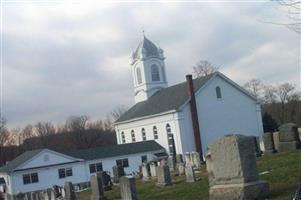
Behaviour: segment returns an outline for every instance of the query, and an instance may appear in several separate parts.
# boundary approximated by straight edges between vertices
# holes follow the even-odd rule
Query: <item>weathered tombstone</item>
[[[249,136],[237,135],[227,135],[208,147],[210,151],[213,177],[212,178],[209,193],[211,200],[224,199],[235,199],[239,200],[252,199],[265,199],[268,195],[269,187],[267,183],[263,181],[259,181],[256,166],[256,158],[254,152],[255,151],[253,138]]]
[[[65,192],[65,199],[68,200],[76,200],[76,195],[74,189],[74,188],[71,182],[65,182],[64,190]]]
[[[30,192],[30,199],[32,200],[36,200],[35,195],[35,193],[34,192]]]
[[[119,166],[113,166],[113,182],[115,183],[119,183],[120,176],[121,177],[125,175],[125,173],[123,167],[118,165]]]
[[[186,182],[195,182],[196,180],[194,169],[192,165],[186,165],[185,168]]]
[[[136,186],[135,179],[134,177],[122,176],[124,177],[121,177],[119,181],[120,181],[120,188],[121,196],[122,200],[137,200]]]
[[[210,151],[209,150],[207,151],[205,157],[206,155],[206,169],[208,174],[208,178],[209,186],[211,186],[213,181],[212,181],[214,177],[213,178],[213,173],[212,160]]]
[[[154,177],[152,178],[157,177],[157,170],[156,172],[157,168],[156,163],[152,162],[150,165],[150,173],[151,177]]]
[[[51,190],[50,195],[50,200],[56,200],[56,196],[54,190]]]
[[[194,167],[199,168],[201,167],[201,163],[200,156],[198,152],[191,152],[190,155],[192,163]]]
[[[185,154],[185,161],[186,165],[193,165],[190,154],[191,153],[187,152]]]
[[[150,177],[150,175],[149,164],[147,163],[143,163],[142,166],[142,180],[145,181],[149,181]]]
[[[176,158],[173,156],[169,156],[168,159],[168,165],[171,171],[175,171],[176,165]]]
[[[101,174],[97,174],[99,175],[94,175],[90,177],[91,189],[91,200],[103,200],[105,199],[104,195],[103,182]]]
[[[182,154],[177,154],[176,157],[176,163],[183,163],[183,159]]]
[[[178,163],[178,168],[179,176],[181,176],[185,174],[185,167],[184,163]]]
[[[167,165],[163,166],[158,166],[157,169],[157,185],[163,186],[172,185],[172,183],[171,179],[169,166],[165,166]]]
[[[279,152],[279,132],[274,132],[273,135],[274,142],[275,148],[276,151]]]
[[[268,132],[264,133],[263,137],[265,150],[265,154],[271,154],[276,152],[275,149],[273,134],[272,132]]]
[[[293,151],[300,148],[301,146],[299,138],[298,128],[296,124],[292,123],[286,123],[288,124],[283,124],[283,125],[279,127],[279,152],[282,152]]]

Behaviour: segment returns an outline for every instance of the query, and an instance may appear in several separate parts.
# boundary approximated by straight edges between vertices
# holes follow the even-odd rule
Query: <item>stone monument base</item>
[[[248,200],[253,199],[262,200],[266,199],[267,196],[268,198],[269,188],[268,183],[264,181],[258,181],[254,182],[245,183],[237,184],[233,184],[217,185],[211,186],[209,192],[210,200],[222,200],[220,199],[227,200]]]
[[[270,155],[276,153],[276,150],[265,150],[264,153],[266,155]]]
[[[283,152],[294,151],[300,148],[301,146],[301,145],[300,141],[292,141],[290,142],[279,142],[279,152]]]

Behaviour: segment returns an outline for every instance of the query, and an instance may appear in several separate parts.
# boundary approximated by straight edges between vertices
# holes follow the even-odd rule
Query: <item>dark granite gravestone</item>
[[[120,188],[121,196],[122,200],[137,200],[136,186],[135,179],[134,177],[122,176],[124,177],[121,177],[119,181],[120,181]]]
[[[230,199],[242,200],[249,199],[264,199],[268,196],[269,188],[268,184],[266,182],[258,180],[258,176],[256,168],[256,161],[254,145],[254,141],[252,137],[240,135],[226,135],[213,144],[209,146],[211,160],[210,161],[212,177],[209,183],[210,188],[209,192],[211,200]]]
[[[292,123],[286,123],[288,124],[283,124],[283,125],[279,127],[279,152],[282,152],[295,151],[295,150],[300,148],[301,146],[301,144],[299,138],[298,128],[296,124]]]
[[[91,200],[105,200],[104,193],[103,185],[102,174],[100,173],[97,175],[95,175],[91,176],[90,180],[91,186]]]
[[[169,166],[163,165],[165,166],[158,166],[157,169],[157,185],[163,186],[172,185],[171,177],[170,173],[170,169]]]

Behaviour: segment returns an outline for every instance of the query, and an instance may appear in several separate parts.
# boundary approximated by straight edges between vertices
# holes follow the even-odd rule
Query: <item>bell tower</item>
[[[152,42],[144,36],[142,42],[138,45],[137,49],[133,52],[131,66],[132,64],[132,73],[134,82],[135,98],[135,103],[141,102],[146,100],[162,88],[166,88],[168,86],[166,78],[165,65],[164,60],[165,58],[163,54],[163,50],[157,46]]]

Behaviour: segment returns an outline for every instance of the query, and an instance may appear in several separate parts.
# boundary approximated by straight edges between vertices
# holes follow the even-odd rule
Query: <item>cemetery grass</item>
[[[260,179],[268,182],[270,187],[270,194],[269,199],[282,200],[291,200],[293,197],[301,179],[301,150],[288,153],[281,153],[270,155],[265,155],[257,159],[257,169],[259,173],[268,172],[259,176]],[[199,175],[198,173],[197,176],[202,178],[194,183],[185,183],[185,176],[178,176],[173,178],[173,186],[162,187],[156,186],[156,180],[144,183],[140,180],[136,180],[137,192],[138,199],[149,200],[192,200],[190,199],[199,200],[205,200],[209,199],[208,184],[207,176],[204,167]],[[119,187],[115,187],[110,191],[106,191],[105,194],[107,200],[120,199]],[[77,194],[79,200],[90,200],[90,191],[88,190]]]

